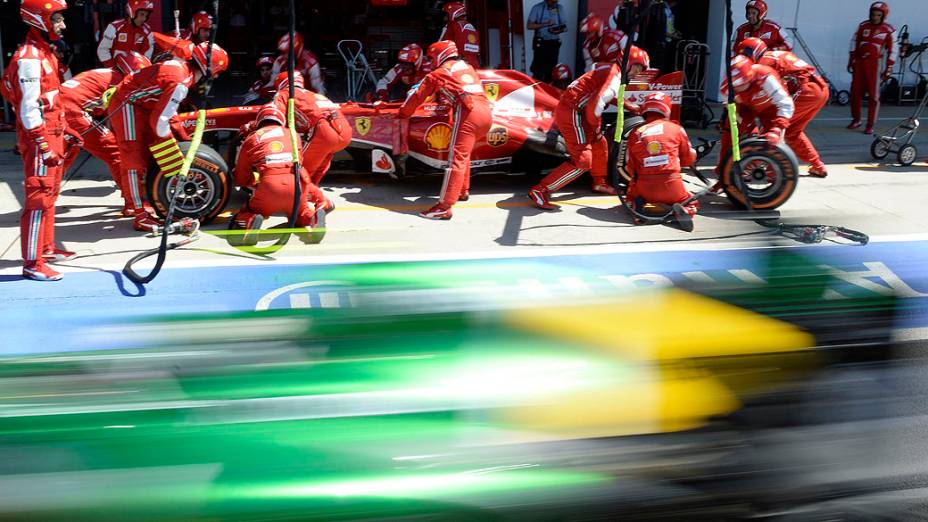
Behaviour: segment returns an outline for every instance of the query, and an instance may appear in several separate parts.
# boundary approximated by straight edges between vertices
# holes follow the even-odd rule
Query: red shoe
[[[438,203],[426,211],[418,213],[420,216],[428,219],[439,220],[450,220],[452,217],[452,213],[451,208],[442,203]]]
[[[617,195],[617,192],[615,188],[604,182],[594,183],[591,189],[594,193],[599,193],[609,195]]]
[[[692,232],[694,228],[693,216],[690,214],[689,210],[678,203],[673,205],[672,210],[673,216],[681,230],[688,232]]]
[[[234,246],[256,246],[260,237],[260,230],[263,223],[263,216],[249,213],[244,216],[235,215],[230,222],[229,230],[242,230],[241,235],[231,235],[227,236],[227,241]]]
[[[326,214],[330,214],[335,210],[336,206],[333,201],[328,198],[325,198],[325,203],[323,207],[323,211],[324,210]]]
[[[536,186],[529,190],[528,195],[536,207],[542,210],[549,211],[554,211],[559,210],[559,206],[552,204],[549,200],[549,194],[546,188]]]
[[[158,228],[163,226],[163,222],[151,214],[146,210],[141,210],[136,213],[133,225],[134,229],[141,232],[149,232],[153,233],[157,231]]]
[[[460,194],[458,200],[461,201],[468,201],[469,199],[469,191],[467,190],[463,190]]]
[[[43,261],[35,261],[37,262],[28,263],[24,265],[22,274],[24,278],[39,281],[57,281],[62,279],[62,274],[52,269]]]
[[[43,253],[43,259],[47,262],[62,262],[71,260],[78,256],[76,253],[62,249],[56,247]]]
[[[121,211],[121,215],[124,217],[133,217],[139,213],[140,209],[135,208],[131,203],[125,203]]]
[[[860,127],[861,125],[861,121],[856,119],[855,119],[845,128],[850,129],[856,129]]]
[[[814,177],[823,178],[827,177],[828,173],[826,168],[824,164],[817,165],[811,166],[808,172],[809,175]]]
[[[871,126],[867,126],[863,132],[864,134],[868,135],[872,135],[874,131],[873,127]]]

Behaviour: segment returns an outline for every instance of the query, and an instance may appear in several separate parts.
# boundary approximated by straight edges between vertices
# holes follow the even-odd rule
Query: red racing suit
[[[735,98],[738,111],[739,133],[742,137],[757,130],[756,124],[759,119],[760,129],[764,132],[782,131],[788,128],[795,111],[795,106],[776,71],[766,65],[754,64],[755,79],[746,90],[736,93]],[[731,150],[731,135],[727,117],[723,116],[721,120],[721,141],[719,157],[720,170]],[[727,92],[727,83],[723,88],[723,92]]]
[[[106,164],[123,197],[128,201],[128,193],[123,190],[122,178],[120,174],[120,159],[118,146],[114,135],[105,124],[95,125],[91,115],[103,116],[102,102],[101,98],[106,90],[116,85],[122,80],[122,74],[114,69],[99,68],[86,71],[61,84],[60,90],[62,102],[68,127],[82,136],[84,147],[89,153]],[[66,172],[76,159],[78,154],[70,154],[65,160],[63,171]]]
[[[307,172],[312,185],[309,189],[317,191],[312,194],[313,201],[318,205],[325,203],[325,199],[318,187],[329,168],[334,155],[348,146],[352,136],[351,125],[338,109],[338,105],[323,95],[301,88],[295,87],[294,110],[295,128],[304,138],[301,160],[301,165]],[[289,90],[284,88],[275,95],[274,102],[281,111],[286,115],[289,96]]]
[[[296,58],[295,71],[299,71],[308,83],[310,90],[320,94],[325,95],[326,91],[324,83],[323,71],[315,54],[308,50],[304,49]],[[281,71],[287,71],[287,55],[285,54],[280,56],[276,59],[272,70],[271,79],[267,84],[268,87],[274,88],[273,83]]]
[[[747,38],[752,37],[759,38],[767,45],[769,50],[781,50],[792,51],[792,45],[791,40],[784,30],[777,23],[764,19],[760,23],[757,28],[749,22],[743,24],[737,28],[734,44],[739,43]]]
[[[692,147],[685,131],[680,125],[667,119],[659,118],[642,125],[629,136],[627,165],[631,178],[626,197],[629,204],[640,207],[639,197],[645,203],[671,205],[677,203],[682,203],[691,197],[682,180],[681,168],[693,165],[696,160],[696,152]],[[685,207],[692,217],[699,208],[697,201],[692,201]]]
[[[267,101],[271,99],[277,91],[273,86],[269,85],[267,81],[257,79],[245,95],[243,102],[245,104],[250,103],[256,100],[262,100]]]
[[[145,23],[138,27],[128,17],[112,22],[106,27],[97,49],[97,57],[104,67],[115,67],[114,59],[121,54],[128,54],[134,51],[145,56],[150,59],[155,48],[154,38],[149,24]]]
[[[473,25],[463,19],[458,19],[449,22],[443,30],[441,35],[438,40],[450,40],[454,42],[460,54],[460,58],[464,59],[471,66],[476,69],[480,68],[480,49],[479,34]]]
[[[422,81],[427,74],[432,70],[431,62],[425,59],[423,59],[419,66],[415,68],[410,64],[398,63],[391,68],[384,77],[379,80],[376,87],[377,97],[382,100],[389,98],[391,90],[397,85],[401,84],[405,86],[407,91],[411,87]]]
[[[117,141],[121,163],[120,168],[123,185],[128,191],[132,210],[147,210],[143,200],[146,172],[153,159],[148,147],[158,141],[172,136],[170,121],[177,112],[178,107],[186,97],[194,78],[187,63],[172,59],[157,63],[126,76],[119,85],[109,105],[110,122]]]
[[[253,195],[237,214],[235,219],[245,219],[251,214],[259,214],[266,218],[274,214],[289,215],[292,210],[294,194],[293,151],[290,133],[288,127],[277,125],[268,125],[256,130],[247,136],[241,146],[233,175],[236,184],[242,187],[255,189]],[[304,227],[310,225],[316,209],[308,204],[307,197],[319,189],[313,186],[305,169],[301,169],[301,192],[302,200],[298,211],[297,226]],[[300,146],[300,140],[298,135],[295,140]]]
[[[409,119],[418,107],[431,95],[437,94],[451,105],[453,113],[449,160],[440,194],[441,203],[449,207],[453,206],[464,191],[469,191],[470,183],[471,156],[478,137],[484,137],[490,130],[492,123],[492,114],[489,101],[480,82],[479,76],[474,68],[464,60],[451,59],[446,61],[427,75],[399,109],[399,117]]]
[[[807,126],[829,100],[829,89],[826,82],[817,73],[816,69],[789,51],[769,51],[757,62],[774,69],[779,75],[788,92],[794,101],[794,113],[785,134],[786,141],[800,159],[815,167],[823,166],[820,156],[804,131]]]
[[[601,53],[599,48],[603,38],[609,38],[620,43],[621,50],[620,57],[624,53],[627,37],[620,31],[616,29],[606,29],[601,37],[596,39],[585,39],[582,45],[582,50],[585,66],[585,72],[591,71],[596,63],[601,62]],[[632,47],[635,48],[634,44]]]
[[[64,152],[63,137],[66,125],[59,90],[58,61],[49,44],[37,29],[30,28],[23,43],[12,56],[4,74],[4,95],[15,109],[18,141],[23,144],[22,155],[24,166],[24,206],[20,221],[22,258],[26,264],[42,263],[42,253],[54,249],[55,204],[60,190],[62,171],[60,162],[56,165],[48,153],[62,156]]]
[[[601,132],[601,117],[604,110],[615,101],[621,82],[621,72],[616,64],[598,63],[592,71],[586,73],[572,82],[562,96],[555,111],[555,122],[565,141],[570,159],[549,173],[539,184],[550,192],[557,191],[587,171],[591,171],[594,185],[607,182],[608,143]]]
[[[861,112],[864,93],[869,97],[867,127],[873,127],[878,118],[881,75],[888,78],[895,62],[895,49],[893,42],[894,27],[888,23],[872,24],[867,20],[860,24],[851,41],[848,67],[853,68],[850,105],[853,120],[857,121],[861,120]]]

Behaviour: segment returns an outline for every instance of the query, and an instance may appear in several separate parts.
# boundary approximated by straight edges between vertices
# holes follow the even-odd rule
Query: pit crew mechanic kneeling
[[[644,212],[645,205],[672,205],[674,217],[684,231],[693,231],[693,219],[699,207],[695,200],[683,205],[691,196],[684,186],[680,172],[681,168],[693,165],[696,160],[696,152],[692,147],[686,133],[682,127],[670,119],[672,101],[668,95],[659,92],[646,95],[641,107],[646,123],[637,129],[629,136],[627,165],[631,178],[626,197],[626,203],[637,212]]]
[[[177,114],[178,105],[186,98],[190,85],[199,83],[205,79],[207,42],[194,46],[190,41],[176,40],[170,47],[175,58],[154,64],[126,77],[119,85],[108,109],[119,149],[122,185],[129,190],[131,206],[125,209],[124,214],[135,216],[133,227],[140,231],[150,231],[161,224],[150,205],[143,201],[146,173],[150,162],[154,160],[164,175],[172,175],[180,172],[185,157],[171,131],[170,119]],[[214,43],[211,54],[211,74],[215,78],[229,66],[228,54]],[[191,68],[188,62],[192,62],[196,65]]]
[[[284,113],[274,104],[267,104],[260,109],[253,124],[246,126],[243,131],[247,133],[240,150],[233,176],[237,185],[254,191],[249,200],[233,218],[230,224],[230,230],[240,229],[245,231],[241,237],[230,236],[230,242],[235,245],[254,246],[258,240],[258,232],[264,220],[275,214],[289,216],[292,209],[294,194],[293,153],[290,131],[286,125]],[[314,227],[317,222],[317,210],[321,206],[308,204],[308,197],[319,189],[311,183],[309,174],[305,168],[301,168],[301,200],[295,226],[304,227]],[[300,146],[300,138],[296,135],[296,144]]]

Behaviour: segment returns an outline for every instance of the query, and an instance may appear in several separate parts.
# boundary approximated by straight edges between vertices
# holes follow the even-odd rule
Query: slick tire
[[[615,123],[606,126],[603,131],[609,145],[608,174],[611,186],[618,189],[623,186],[627,186],[630,181],[630,175],[625,167],[627,156],[627,138],[632,131],[644,124],[645,121],[643,117],[634,116],[625,119],[624,123],[623,138],[621,144],[615,142],[614,138],[615,128]]]
[[[186,180],[181,185],[181,192],[176,202],[173,217],[177,218],[188,217],[199,220],[203,223],[208,223],[224,210],[232,190],[232,184],[227,164],[218,152],[207,145],[201,144],[199,148]],[[177,178],[165,178],[157,169],[150,169],[146,184],[148,198],[159,217],[165,217],[173,196],[174,188],[178,182]],[[186,155],[190,142],[180,142],[180,148]]]
[[[734,176],[731,153],[725,158],[721,175],[725,193],[733,206],[739,209],[748,209],[746,196],[753,210],[773,210],[786,203],[795,192],[799,176],[798,161],[793,151],[783,143],[772,147],[765,139],[749,138],[741,141],[741,152],[742,184]]]

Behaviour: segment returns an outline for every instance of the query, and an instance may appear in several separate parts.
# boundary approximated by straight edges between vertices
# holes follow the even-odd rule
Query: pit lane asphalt
[[[648,251],[650,256],[686,258],[688,251],[711,257],[711,252],[767,245],[768,235],[744,213],[734,212],[722,196],[705,198],[692,235],[670,226],[635,227],[616,199],[589,193],[589,178],[584,177],[554,196],[563,209],[553,214],[536,210],[524,194],[535,181],[524,175],[490,175],[473,177],[471,201],[458,203],[451,222],[428,221],[415,214],[433,204],[441,182],[439,177],[421,177],[396,181],[378,174],[330,174],[322,186],[338,207],[329,219],[327,237],[321,245],[307,245],[295,239],[271,258],[245,254],[227,245],[224,239],[205,233],[197,243],[169,253],[166,269],[240,267],[281,267],[309,263],[319,265],[390,260],[554,257],[567,268],[577,259],[605,253]],[[921,241],[928,238],[928,216],[923,211],[928,172],[924,159],[909,168],[878,163],[869,158],[870,136],[845,130],[847,108],[828,107],[811,126],[809,136],[822,153],[831,173],[825,180],[803,176],[794,197],[777,212],[784,221],[838,225],[864,231],[878,241]],[[80,257],[58,268],[67,274],[63,282],[42,284],[20,280],[19,223],[22,196],[21,159],[11,153],[13,133],[0,135],[0,298],[0,303],[7,288],[35,294],[34,307],[52,299],[56,305],[79,308],[89,294],[73,273],[106,271],[116,275],[134,253],[156,247],[157,241],[132,230],[131,220],[117,216],[122,202],[104,166],[93,158],[65,184],[59,201],[57,237],[64,246],[79,253]],[[912,107],[883,107],[881,129],[912,113]],[[920,158],[928,157],[928,134],[917,136]],[[205,227],[205,231],[226,229],[228,215]],[[164,312],[168,303],[151,301],[150,313]],[[718,135],[713,131],[690,131],[691,138]],[[222,280],[223,290],[235,290],[236,280]],[[714,156],[701,163],[710,172]],[[211,289],[197,284],[196,290],[208,295]],[[54,291],[39,288],[43,285],[57,285]],[[232,200],[227,208],[236,209],[240,203]],[[248,268],[237,279],[248,279]],[[99,302],[97,306],[120,306]]]

